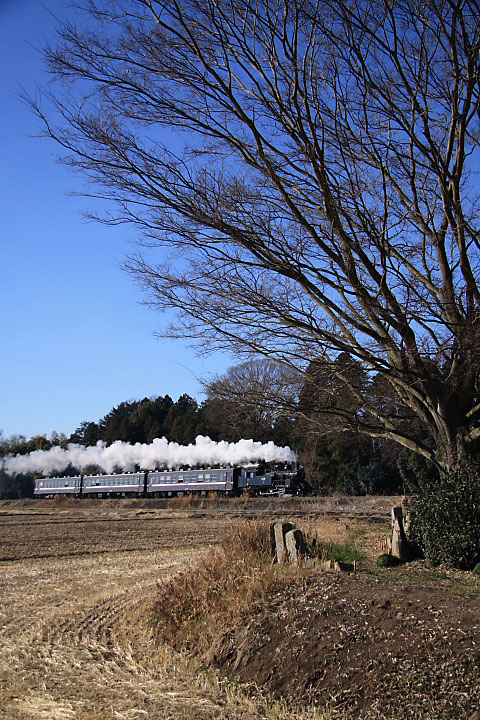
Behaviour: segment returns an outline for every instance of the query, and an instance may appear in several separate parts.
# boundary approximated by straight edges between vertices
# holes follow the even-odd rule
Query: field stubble
[[[154,587],[199,558],[221,539],[223,529],[246,513],[240,503],[223,512],[213,510],[143,507],[141,502],[106,501],[94,503],[0,503],[0,561],[2,576],[0,588],[0,719],[8,720],[170,720],[263,718],[268,719],[320,717],[315,710],[292,712],[283,703],[243,689],[210,673],[201,672],[188,657],[156,642],[146,614]]]

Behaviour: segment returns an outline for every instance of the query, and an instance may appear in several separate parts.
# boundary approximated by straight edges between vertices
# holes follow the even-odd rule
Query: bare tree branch
[[[259,353],[305,373],[312,359],[333,363],[340,352],[349,352],[369,374],[382,374],[400,405],[418,417],[432,446],[409,435],[404,423],[378,411],[363,397],[363,417],[356,416],[357,428],[394,439],[446,468],[477,448],[479,440],[479,194],[474,178],[478,155],[480,8],[476,0],[377,0],[371,4],[350,0],[172,0],[116,0],[89,4],[90,20],[83,31],[67,24],[57,47],[46,50],[54,83],[34,105],[48,135],[58,140],[65,152],[65,161],[87,175],[113,210],[105,222],[132,222],[141,233],[144,252],[127,263],[158,310],[176,308],[178,321],[169,334],[196,339],[205,350],[226,346],[246,355]]]

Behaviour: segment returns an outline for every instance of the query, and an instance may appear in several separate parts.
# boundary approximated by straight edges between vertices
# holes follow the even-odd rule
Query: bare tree
[[[55,83],[36,107],[48,133],[65,148],[65,160],[87,174],[113,209],[105,222],[132,222],[140,229],[145,251],[128,263],[156,308],[177,308],[177,322],[170,335],[195,338],[204,349],[226,346],[241,353],[259,353],[303,371],[312,359],[329,364],[342,352],[349,352],[368,372],[384,376],[399,404],[414,413],[424,428],[423,441],[361,395],[350,424],[362,432],[391,438],[446,469],[477,449],[479,441],[479,195],[474,172],[478,159],[480,6],[475,0],[112,0],[89,4],[89,21],[83,30],[66,25],[57,48],[46,50]],[[174,249],[169,258],[161,246]]]
[[[267,359],[256,359],[232,367],[225,373],[203,383],[207,398],[206,408],[207,414],[221,431],[222,438],[234,441],[247,437],[265,442],[273,438],[275,425],[281,419],[298,416],[301,412],[298,406],[298,400],[301,387],[301,375],[280,363]]]

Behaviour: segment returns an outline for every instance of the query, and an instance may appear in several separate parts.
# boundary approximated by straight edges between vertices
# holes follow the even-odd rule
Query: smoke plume
[[[133,445],[121,441],[117,441],[108,446],[100,440],[95,446],[68,445],[66,449],[56,446],[47,451],[34,451],[27,455],[7,456],[3,462],[3,469],[12,476],[21,473],[41,473],[45,476],[63,472],[70,465],[80,470],[92,465],[100,466],[107,474],[117,470],[132,471],[138,466],[143,470],[152,470],[162,467],[173,469],[186,465],[193,466],[201,464],[211,466],[230,464],[234,465],[263,460],[267,462],[294,462],[298,456],[288,447],[278,447],[271,441],[265,444],[251,440],[243,439],[235,443],[215,442],[205,436],[197,436],[194,444],[183,446],[173,442],[169,442],[164,438],[156,439],[150,444],[137,443]]]

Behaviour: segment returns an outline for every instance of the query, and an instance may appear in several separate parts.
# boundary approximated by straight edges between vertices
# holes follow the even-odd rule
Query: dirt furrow
[[[164,717],[165,696],[171,706],[173,699],[162,681],[167,666],[159,664],[160,676],[154,667],[144,667],[125,638],[119,643],[122,626],[127,624],[128,615],[148,594],[157,579],[164,579],[188,562],[192,556],[191,550],[151,553],[145,568],[145,557],[133,567],[131,558],[119,557],[101,567],[88,567],[89,562],[63,559],[56,573],[44,567],[37,579],[38,563],[31,561],[27,567],[3,566],[2,606],[9,621],[1,628],[0,636],[3,647],[0,663],[1,690],[0,717],[12,720],[43,717],[51,719],[141,717]],[[34,597],[23,594],[28,577],[38,586]],[[67,590],[69,577],[71,581],[71,593]]]
[[[87,523],[78,523],[78,515],[65,513],[61,523],[28,523],[20,516],[14,524],[10,515],[4,527],[0,515],[0,545],[9,559],[0,563],[0,720],[174,720],[243,720],[246,716],[255,720],[285,717],[279,714],[271,715],[270,705],[260,697],[251,698],[233,685],[197,671],[189,661],[156,641],[148,613],[155,586],[192,562],[211,545],[220,542],[223,527],[232,519],[179,517],[119,523],[114,516]],[[82,553],[86,547],[101,551],[100,556]],[[37,557],[47,548],[49,557]],[[64,556],[66,547],[73,553]]]

